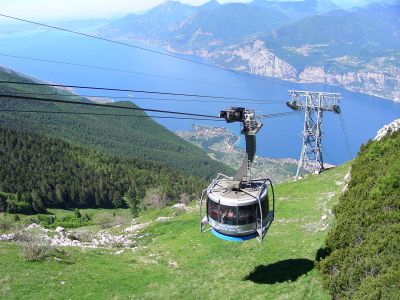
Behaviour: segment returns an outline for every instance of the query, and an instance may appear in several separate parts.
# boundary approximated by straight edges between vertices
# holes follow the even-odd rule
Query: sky
[[[109,18],[121,16],[134,12],[140,12],[151,8],[165,1],[166,0],[0,0],[0,13],[23,18],[28,18],[32,20],[50,21],[59,20],[99,19],[104,18]],[[332,0],[339,4],[367,2],[372,0]],[[181,0],[184,4],[201,5],[209,0]],[[251,2],[251,0],[218,0],[221,4],[229,2]],[[3,22],[0,16],[0,22]]]
[[[125,15],[129,13],[143,11],[151,8],[165,1],[166,0],[0,0],[0,13],[15,16],[37,20],[71,20],[99,18],[108,18]],[[181,2],[194,5],[200,5],[209,1],[207,0],[182,0]],[[220,0],[219,3],[234,2],[249,2],[252,0]]]

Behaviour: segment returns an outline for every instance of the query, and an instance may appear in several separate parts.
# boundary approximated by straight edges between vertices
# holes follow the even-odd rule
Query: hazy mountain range
[[[255,74],[299,82],[318,82],[341,86],[347,89],[400,101],[400,4],[373,3],[366,6],[352,8],[347,10],[341,8],[333,2],[327,1],[307,0],[300,2],[284,2],[260,0],[255,0],[249,3],[231,3],[222,5],[215,1],[211,1],[201,6],[194,7],[175,1],[168,1],[140,15],[130,14],[100,29],[100,35],[125,40],[145,40],[162,46],[171,51],[199,56],[222,66]]]

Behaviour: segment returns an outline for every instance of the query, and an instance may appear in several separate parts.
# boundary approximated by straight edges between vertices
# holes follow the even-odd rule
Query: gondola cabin
[[[274,202],[273,187],[270,179],[260,179],[252,180],[250,176],[250,167],[255,155],[255,135],[261,127],[260,123],[254,122],[249,122],[247,129],[245,123],[242,133],[246,134],[246,158],[238,172],[234,177],[229,177],[222,174],[218,175],[201,195],[200,204],[201,233],[210,229],[214,235],[222,239],[232,241],[242,241],[257,238],[261,243],[265,235],[274,218]],[[245,113],[251,114],[254,118],[254,112],[245,110],[241,108],[232,108],[231,111],[236,112],[242,112],[236,115],[236,119],[242,119],[249,120],[248,116],[244,116]],[[272,198],[270,204],[270,196],[269,189],[271,189]],[[204,210],[203,206],[205,206],[205,216],[202,215]],[[209,225],[208,229],[205,228]]]

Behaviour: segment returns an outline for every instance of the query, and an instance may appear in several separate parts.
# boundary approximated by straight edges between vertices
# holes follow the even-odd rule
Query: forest
[[[129,207],[136,213],[147,204],[142,202],[150,192],[154,202],[147,205],[164,205],[185,198],[194,198],[205,186],[205,182],[195,177],[186,175],[158,163],[132,158],[122,158],[76,146],[58,139],[51,138],[41,135],[23,132],[0,126],[0,211],[7,211],[11,213],[34,213],[45,212],[47,208],[110,208]]]
[[[233,170],[225,165],[212,159],[201,149],[181,139],[175,134],[157,123],[144,112],[139,110],[125,110],[113,108],[92,107],[54,103],[46,103],[24,99],[14,99],[0,96],[0,124],[12,128],[59,138],[70,143],[103,152],[123,158],[130,157],[157,162],[190,175],[205,179],[214,178],[219,171],[232,176]],[[88,99],[78,96],[69,90],[44,86],[9,84],[3,83],[0,87],[0,92],[6,94],[83,102],[92,102]],[[0,80],[31,83],[35,81],[11,71],[0,68]],[[72,113],[82,113],[125,114],[133,116],[130,117],[67,114]],[[138,108],[134,103],[127,101],[123,102],[114,102],[115,105],[133,108]],[[11,112],[10,110],[47,111],[55,111],[59,113],[31,113]]]
[[[366,145],[362,146],[359,154],[352,165],[351,176],[347,191],[343,193],[334,209],[337,224],[327,237],[325,251],[331,254],[319,263],[324,274],[325,281],[334,299],[398,299],[400,288],[400,232],[400,130],[379,141],[369,141]]]

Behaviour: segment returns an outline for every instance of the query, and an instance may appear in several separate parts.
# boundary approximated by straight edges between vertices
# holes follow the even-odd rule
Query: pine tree
[[[140,201],[138,197],[137,198],[137,193],[135,189],[131,187],[130,187],[124,197],[126,202],[129,207],[131,212],[134,217],[137,217],[140,211]]]
[[[61,204],[65,203],[64,194],[64,190],[62,186],[58,184],[56,186],[55,192],[56,190],[56,196],[57,204],[59,205],[63,205]]]
[[[33,191],[31,194],[32,200],[32,205],[33,209],[37,212],[43,212],[45,211],[45,207],[44,205],[41,197],[37,191]]]
[[[5,212],[7,209],[7,200],[6,202],[7,198],[4,195],[0,194],[0,212]]]
[[[74,211],[75,216],[79,219],[82,217],[80,212],[78,208],[75,208]]]
[[[119,191],[115,191],[117,192],[114,192],[112,199],[112,201],[114,208],[121,208],[123,205],[123,199],[121,193]]]

